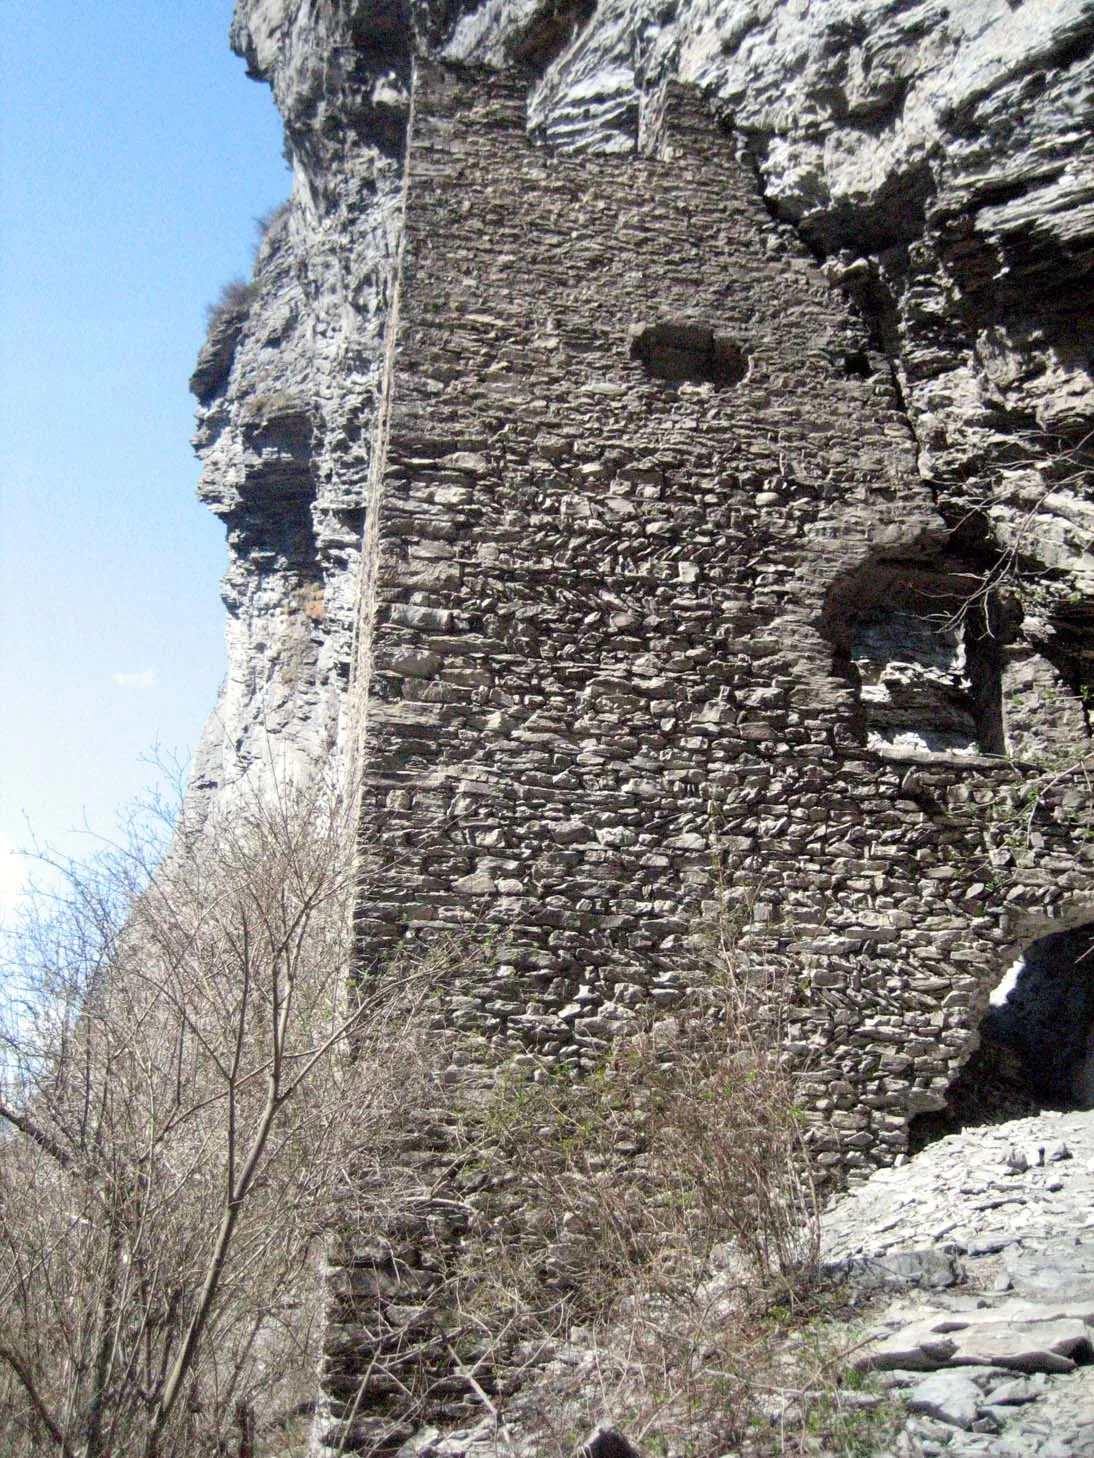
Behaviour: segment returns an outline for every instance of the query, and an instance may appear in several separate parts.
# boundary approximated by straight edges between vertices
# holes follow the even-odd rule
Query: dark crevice
[[[241,428],[246,474],[238,502],[222,514],[227,524],[232,552],[260,575],[285,572],[298,576],[304,582],[314,582],[320,577],[313,518],[317,489],[314,462],[314,425],[308,404],[287,393],[251,396]]]
[[[738,129],[729,116],[721,115],[720,123],[727,134],[735,133],[743,139],[742,159],[751,169],[755,183],[757,198],[773,223],[781,230],[791,228],[800,245],[805,247],[816,265],[823,265],[828,255],[818,239],[814,237],[796,221],[785,216],[774,199],[768,193],[762,171],[762,160],[775,133],[754,130]]]
[[[1040,1114],[1046,1106],[1029,1090],[1018,1059],[996,1045],[984,1042],[969,1058],[958,1077],[948,1090],[945,1109],[918,1114],[908,1124],[908,1153],[913,1156],[935,1141],[967,1128],[986,1127]]]
[[[802,230],[815,232],[822,247],[831,252],[841,248],[851,248],[862,254],[883,252],[890,248],[915,241],[924,231],[928,200],[935,194],[935,184],[929,161],[924,159],[900,173],[889,177],[873,197],[868,208],[833,207],[828,215],[814,224],[805,225]]]
[[[537,74],[542,74],[559,55],[569,46],[595,13],[597,0],[547,0],[509,41],[507,49],[513,61]]]
[[[1080,704],[1088,737],[1091,732],[1091,715],[1094,708],[1094,602],[1084,598],[1076,601],[1064,601],[1049,619],[1050,633],[1037,641],[1037,649],[1052,665]]]
[[[857,128],[875,135],[900,116],[911,85],[911,77],[899,77],[878,96],[855,105],[846,107],[843,119]]]

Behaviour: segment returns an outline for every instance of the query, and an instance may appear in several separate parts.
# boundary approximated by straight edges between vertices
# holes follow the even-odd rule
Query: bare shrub
[[[571,1452],[593,1418],[616,1420],[634,1439],[650,1438],[677,1452],[701,1440],[713,1453],[741,1440],[764,1415],[766,1372],[786,1315],[795,1322],[814,1310],[819,1233],[818,1213],[793,1078],[779,1054],[788,990],[740,975],[731,926],[707,935],[707,990],[687,1007],[615,1042],[594,1071],[582,1075],[527,1054],[501,1061],[465,1036],[433,1030],[412,1056],[433,1071],[421,1112],[436,1152],[383,1208],[394,1229],[420,1211],[443,1212],[450,1234],[430,1248],[428,1296],[418,1274],[396,1301],[425,1300],[435,1317],[418,1333],[369,1348],[349,1417],[369,1408],[372,1390],[402,1393],[394,1404],[403,1420],[430,1420],[430,1394],[464,1384],[467,1398],[495,1421],[503,1439],[509,1424],[553,1455]],[[473,976],[466,949],[450,948],[427,980],[449,987]],[[377,1426],[378,1441],[395,1430],[396,1414],[385,1398],[386,1427]],[[364,1226],[376,1230],[384,1223],[368,1215]]]
[[[226,282],[221,288],[215,300],[206,306],[206,319],[210,331],[223,320],[227,320],[230,316],[246,314],[254,300],[257,292],[256,285],[239,276]]]
[[[291,203],[291,199],[285,199],[280,202],[271,206],[253,218],[256,244],[256,253],[261,251],[262,245],[270,234],[277,228],[289,214]]]
[[[495,1219],[491,1236],[498,1244],[483,1264],[505,1272],[505,1286],[532,1299],[546,1288],[574,1317],[601,1317],[635,1289],[671,1291],[706,1268],[714,1252],[728,1242],[743,1276],[770,1296],[792,1301],[814,1278],[819,1245],[818,1204],[804,1138],[804,1113],[795,1100],[795,1078],[779,1056],[780,990],[743,980],[726,948],[718,946],[709,990],[688,1008],[618,1040],[594,1072],[579,1078],[557,1065],[504,1070],[483,1117],[480,1159],[498,1173],[502,1202],[512,1205],[512,1216]]]
[[[68,894],[26,928],[15,971],[24,989],[23,1005],[5,1034],[0,1161],[0,1434],[11,1457],[50,1452],[87,1458],[227,1452],[230,1436],[240,1454],[252,1452],[254,1427],[310,1396],[318,1299],[313,1257],[344,1167],[346,1104],[379,1118],[384,1096],[351,1086],[366,1070],[336,1066],[332,1057],[371,1011],[344,988],[349,842],[338,799],[314,787],[235,805],[193,833],[180,831],[162,864],[150,865],[148,841],[138,837],[89,868],[69,868]]]

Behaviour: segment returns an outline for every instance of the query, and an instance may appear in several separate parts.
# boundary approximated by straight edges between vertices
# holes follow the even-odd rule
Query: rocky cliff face
[[[294,177],[292,195],[261,246],[251,295],[218,318],[195,373],[203,496],[228,525],[229,675],[199,755],[195,787],[227,786],[264,765],[314,764],[345,745],[344,695],[353,657],[360,539],[400,213],[402,160],[414,53],[526,74],[530,132],[550,147],[640,151],[665,80],[675,77],[702,87],[752,165],[767,207],[792,225],[867,319],[874,348],[888,357],[916,443],[919,473],[940,502],[952,532],[1005,567],[1018,560],[1040,577],[1023,602],[1026,637],[1074,688],[1088,683],[1094,508],[1078,488],[1094,418],[1090,346],[1094,255],[1094,7],[1090,0],[795,0],[685,0],[677,5],[646,0],[491,0],[402,6],[380,0],[239,0],[230,37],[254,76],[268,80],[283,116]]]
[[[267,228],[249,290],[217,313],[190,384],[199,401],[195,446],[204,465],[199,494],[227,524],[230,562],[222,590],[228,613],[228,675],[197,756],[195,796],[256,776],[291,773],[321,763],[338,750],[342,704],[353,652],[359,548],[399,208],[409,66],[406,32],[363,6],[256,4],[240,9],[231,36],[253,76],[268,79],[285,120],[286,149],[293,166],[292,195]]]

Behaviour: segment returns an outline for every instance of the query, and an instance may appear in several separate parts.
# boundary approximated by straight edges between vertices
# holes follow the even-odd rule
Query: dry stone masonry
[[[914,445],[889,369],[793,235],[763,210],[751,169],[693,89],[668,86],[649,156],[579,155],[538,149],[526,137],[523,81],[421,63],[415,88],[398,315],[391,346],[390,411],[372,498],[358,680],[365,735],[361,840],[365,872],[356,930],[367,963],[405,944],[472,926],[491,947],[489,971],[445,990],[457,1024],[491,1032],[497,1044],[586,1063],[637,1016],[674,1003],[704,976],[696,942],[727,914],[740,923],[739,956],[796,989],[791,1043],[803,1070],[821,1164],[861,1170],[901,1152],[912,1117],[942,1107],[1015,945],[1054,923],[1089,917],[1085,790],[1048,785],[1030,817],[1021,805],[1023,768],[1004,757],[1013,668],[1032,656],[990,580],[990,560],[954,538],[916,470]],[[1059,754],[1083,752],[1063,714]]]
[[[199,796],[350,752],[367,726],[373,757],[363,824],[383,824],[359,921],[365,955],[468,917],[497,928],[493,976],[455,992],[464,1021],[492,1027],[500,1042],[583,1059],[634,1015],[682,996],[699,962],[687,939],[730,898],[741,951],[800,990],[795,1040],[831,1164],[865,1167],[901,1149],[907,1120],[939,1105],[972,1046],[988,990],[1022,946],[1087,921],[1080,757],[1088,741],[1090,529],[1085,438],[1094,419],[1089,353],[1093,27],[1087,0],[976,0],[943,10],[919,0],[835,0],[823,6],[685,4],[655,16],[628,0],[544,7],[501,3],[424,8],[238,0],[231,40],[283,110],[293,195],[266,232],[253,285],[220,314],[195,374],[204,496],[229,524],[229,675],[194,777]],[[434,57],[419,73],[409,173],[405,143],[415,53]],[[434,69],[438,57],[495,68],[487,72]]]

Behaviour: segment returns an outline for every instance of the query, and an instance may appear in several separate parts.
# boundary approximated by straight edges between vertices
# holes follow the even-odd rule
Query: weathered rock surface
[[[931,1144],[909,1163],[878,1172],[834,1206],[825,1217],[825,1246],[828,1259],[887,1259],[893,1252],[950,1250],[966,1262],[998,1262],[999,1254],[1017,1242],[1049,1244],[1067,1230],[1068,1242],[1086,1239],[1094,1252],[1094,1115],[1076,1113],[1043,1115],[953,1135]]]
[[[335,759],[357,741],[372,691],[377,825],[419,847],[414,876],[395,855],[364,930],[377,940],[448,919],[486,897],[504,921],[532,921],[565,955],[523,944],[476,995],[496,1020],[553,1050],[578,1040],[594,1051],[628,1018],[641,976],[589,973],[585,932],[606,933],[643,964],[680,938],[711,857],[708,793],[717,775],[727,873],[756,885],[774,854],[794,881],[757,906],[771,953],[808,967],[813,1005],[794,1031],[799,1050],[838,1048],[840,1073],[815,1089],[829,1163],[862,1164],[903,1147],[908,1115],[941,1107],[1015,928],[1073,917],[1086,870],[1070,861],[1068,807],[1053,805],[1052,837],[1014,851],[984,823],[1013,772],[1002,751],[1061,757],[1084,741],[1083,510],[1070,436],[1027,440],[1033,404],[1004,400],[977,362],[977,340],[1022,309],[1057,318],[1066,284],[1068,328],[1085,320],[1083,209],[1070,208],[1067,265],[1045,260],[1012,292],[1022,258],[991,241],[975,271],[953,272],[954,229],[977,249],[986,155],[964,158],[990,121],[1000,157],[1050,154],[1081,176],[1090,138],[1073,123],[1089,92],[1089,6],[968,4],[953,13],[921,4],[687,6],[669,17],[636,5],[423,7],[240,0],[232,39],[283,108],[294,193],[263,247],[247,317],[220,320],[197,372],[204,495],[229,524],[230,674],[198,768],[201,783],[229,783],[264,766]],[[386,437],[373,431],[393,373],[384,359],[402,237],[403,149],[414,53],[508,69],[503,99],[427,118],[408,218],[444,223],[459,248],[411,257],[409,369],[395,400],[405,438],[382,486],[384,578],[362,579],[361,536],[369,479],[380,497]],[[628,205],[656,138],[671,76],[698,84],[726,123],[696,175],[688,277],[660,290],[643,280],[644,219],[583,206],[583,148],[618,155],[616,187]],[[528,787],[550,769],[543,797],[576,827],[557,865],[599,863],[596,876],[532,874],[532,827],[470,826],[481,774]],[[520,153],[543,217],[534,229],[517,214],[495,261],[478,235],[506,230],[515,139],[478,138],[462,205],[448,136],[493,114],[522,129],[555,153],[551,170]],[[724,279],[749,256],[756,283],[751,325],[780,346],[779,361],[709,325],[701,350],[633,314],[672,302],[724,313]],[[535,622],[542,573],[554,573],[557,652],[582,657],[589,672],[551,676]],[[721,250],[732,176],[744,177],[757,237],[731,265]],[[859,323],[757,204],[761,189],[863,311]],[[620,371],[610,327],[618,324],[652,377],[697,393],[671,402]],[[915,391],[949,380],[960,440],[947,457],[942,404],[925,435]],[[642,835],[673,842],[624,909],[610,869],[657,853]],[[615,269],[618,321],[584,282],[611,254],[635,259],[632,282]],[[1019,536],[1023,558],[1055,564],[1017,607],[1007,600]],[[627,542],[606,609],[594,587],[606,535]],[[779,280],[824,326],[767,317]],[[958,947],[942,1008],[932,964],[977,924],[976,947]],[[638,712],[633,679],[646,635],[656,690]],[[916,1028],[880,1010],[915,978]],[[514,265],[526,298],[509,297],[509,263],[536,244],[542,278]],[[860,745],[889,761],[868,760],[878,795],[866,806],[864,773],[845,756]],[[673,273],[674,226],[659,218],[662,277]],[[607,794],[583,827],[566,795]],[[554,258],[567,246],[573,290],[555,295]],[[865,1043],[845,1048],[842,1031],[870,1004]],[[679,992],[666,965],[648,996],[669,1001]],[[680,432],[674,460],[654,459],[662,430]],[[1005,88],[1041,76],[1024,112]],[[434,765],[413,790],[398,777],[417,761]],[[550,213],[548,172],[562,178],[558,217]],[[672,735],[689,736],[684,763],[672,766]],[[986,778],[962,783],[964,758],[978,760]],[[428,439],[440,415],[458,447]],[[525,321],[565,308],[525,341]],[[546,1000],[518,965],[531,954]],[[1050,499],[1068,519],[1041,531]],[[790,178],[816,176],[799,206]],[[817,853],[816,869],[799,877],[790,864]],[[422,840],[452,815],[470,823]],[[940,839],[938,815],[961,821]]]
[[[191,384],[199,402],[194,443],[203,465],[199,494],[226,523],[230,559],[222,590],[228,612],[226,680],[196,759],[195,797],[257,776],[259,782],[326,763],[343,742],[340,718],[353,652],[364,497],[369,465],[401,190],[401,157],[410,63],[402,31],[387,33],[379,10],[346,4],[320,7],[266,3],[239,8],[230,37],[254,77],[269,81],[286,123],[286,151],[294,169],[291,196],[266,227],[247,299],[216,314]]]
[[[999,539],[1017,549],[1036,539],[1055,566],[1079,573],[1086,591],[1092,566],[1086,510],[1052,489],[1068,467],[1028,438],[1035,427],[1080,439],[1094,422],[1094,385],[1091,378],[1089,273],[1094,242],[1094,10],[1088,0],[969,0],[943,7],[930,0],[841,0],[792,4],[755,0],[730,5],[698,0],[672,7],[609,0],[593,13],[557,55],[543,56],[547,68],[531,94],[530,121],[557,145],[629,149],[659,84],[670,75],[702,85],[746,140],[768,201],[827,260],[831,276],[861,302],[895,365],[916,434],[924,479],[964,483],[968,506],[986,511]],[[458,22],[445,54],[503,64],[527,29],[526,11],[491,0]]]
[[[859,1286],[905,1288],[867,1329],[857,1361],[862,1369],[892,1374],[889,1379],[907,1402],[910,1418],[894,1452],[904,1455],[999,1453],[1010,1458],[1049,1451],[1061,1458],[1085,1458],[1094,1448],[1094,1114],[1045,1115],[942,1139],[901,1167],[879,1172],[833,1205],[825,1217],[825,1250],[835,1270]],[[948,1280],[935,1280],[941,1259],[948,1263]]]

